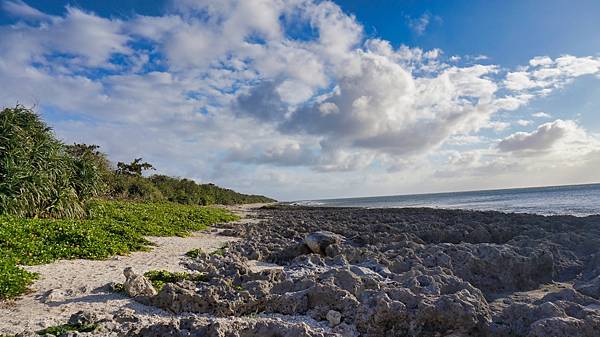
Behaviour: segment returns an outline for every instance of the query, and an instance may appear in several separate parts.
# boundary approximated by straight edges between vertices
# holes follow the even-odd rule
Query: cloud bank
[[[508,168],[517,172],[533,172],[565,152],[580,160],[582,170],[598,145],[598,137],[584,129],[576,120],[556,120],[536,125],[550,114],[543,112],[532,113],[533,121],[512,114],[566,86],[581,76],[600,74],[600,58],[593,56],[536,57],[517,69],[444,55],[443,51],[394,46],[384,39],[365,36],[362,25],[333,2],[305,0],[227,0],[219,1],[173,1],[164,15],[105,18],[80,8],[67,7],[61,16],[48,15],[22,1],[4,1],[1,8],[16,19],[12,25],[0,26],[0,82],[12,84],[0,91],[2,105],[37,104],[65,140],[100,144],[118,161],[142,155],[166,173],[217,182],[247,191],[266,193],[282,198],[395,193],[414,190],[420,181],[431,179],[443,187],[463,186],[469,175],[485,172],[502,176]],[[531,129],[499,137],[500,132],[512,132],[512,126]]]

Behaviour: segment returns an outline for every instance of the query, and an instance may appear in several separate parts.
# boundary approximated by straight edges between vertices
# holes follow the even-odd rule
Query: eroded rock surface
[[[260,211],[264,222],[233,227],[227,232],[245,239],[230,245],[225,255],[202,256],[188,264],[191,269],[207,274],[208,282],[176,284],[165,287],[153,300],[154,304],[169,311],[204,313],[221,317],[250,315],[257,312],[290,315],[305,315],[334,327],[332,333],[366,336],[596,336],[600,322],[598,294],[600,231],[600,217],[577,218],[425,209],[395,209],[383,210],[276,207]],[[285,268],[253,273],[247,266],[248,258],[281,265]],[[537,297],[535,290],[554,282],[567,282],[564,288],[556,287]]]
[[[179,284],[163,289],[157,297],[157,305],[175,312],[189,311],[224,316],[241,316],[259,312],[309,316],[318,321],[331,321],[331,310],[340,314],[339,321],[361,336],[430,336],[434,335],[499,336],[596,336],[599,323],[597,305],[599,268],[600,218],[549,217],[483,212],[413,209],[368,210],[277,207],[261,211],[266,221],[232,228],[231,233],[246,239],[231,245],[225,256],[207,256],[192,262],[190,268],[209,274],[209,282],[197,284]],[[514,293],[532,291],[555,281],[575,283],[577,287],[551,290],[541,298],[513,297]],[[246,259],[257,259],[282,265],[284,269],[251,273],[245,264]]]
[[[121,313],[104,324],[107,330],[130,336],[288,336],[341,336],[390,337],[394,336],[499,337],[548,337],[553,336],[600,337],[600,217],[577,218],[426,209],[387,209],[383,210],[286,207],[263,208],[258,215],[263,221],[233,225],[224,233],[242,238],[216,254],[203,254],[186,262],[189,269],[205,274],[207,281],[166,284],[157,295],[145,296],[148,303],[180,316],[160,322],[134,322],[135,318]],[[253,271],[250,259],[280,266]]]

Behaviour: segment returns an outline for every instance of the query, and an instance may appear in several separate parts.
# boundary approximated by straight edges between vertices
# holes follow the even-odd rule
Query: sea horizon
[[[600,183],[585,183],[583,184],[559,185],[475,190],[391,195],[316,199],[309,199],[286,202],[290,204],[308,206],[344,207],[385,208],[425,207],[448,209],[459,209],[489,211],[497,211],[511,213],[527,213],[543,215],[562,215],[585,216],[600,214]]]

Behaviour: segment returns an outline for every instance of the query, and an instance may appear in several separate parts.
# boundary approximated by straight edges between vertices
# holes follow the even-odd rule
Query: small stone
[[[329,310],[326,316],[327,319],[330,327],[334,327],[340,324],[342,316],[340,312],[333,310]]]
[[[88,325],[92,324],[96,322],[98,318],[97,317],[94,313],[82,311],[80,311],[70,316],[72,317],[69,318],[68,324],[73,325],[83,326],[84,325]]]
[[[64,301],[66,297],[66,295],[64,291],[59,289],[54,289],[47,292],[43,295],[42,302],[47,303]]]
[[[131,267],[126,267],[123,272],[126,278],[124,285],[125,290],[131,297],[144,296],[156,296],[157,292],[152,285],[151,282],[142,275],[136,273]]]

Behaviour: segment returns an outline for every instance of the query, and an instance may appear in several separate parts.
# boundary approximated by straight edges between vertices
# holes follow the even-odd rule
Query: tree
[[[143,171],[150,170],[155,170],[155,168],[150,164],[146,162],[142,162],[142,158],[135,158],[131,163],[127,164],[123,162],[117,162],[117,173],[120,174],[136,176],[142,176]]]

